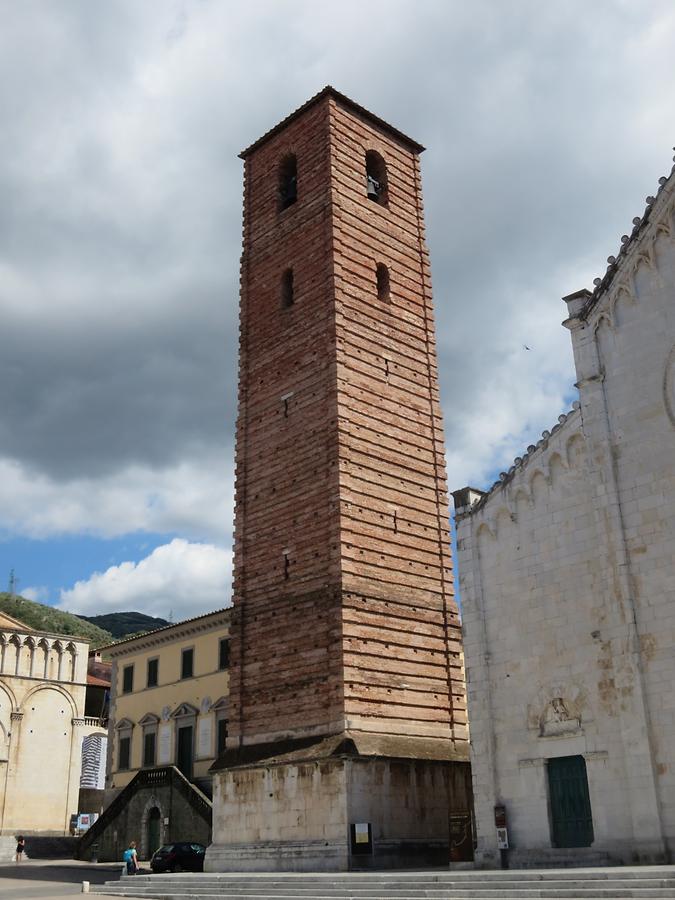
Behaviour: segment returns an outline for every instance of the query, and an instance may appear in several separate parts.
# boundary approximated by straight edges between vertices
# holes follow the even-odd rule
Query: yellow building
[[[111,690],[105,808],[101,817],[80,840],[77,853],[81,858],[118,859],[130,840],[137,841],[140,859],[147,859],[160,844],[183,840],[208,844],[211,836],[211,766],[224,747],[227,734],[229,679],[229,628],[231,609],[220,610],[101,648],[112,660]]]
[[[209,795],[211,779],[209,768],[224,745],[227,729],[227,701],[229,690],[229,631],[230,609],[214,612],[102,648],[102,652],[113,659],[112,686],[109,726],[108,788],[117,792],[128,784],[139,770],[174,764],[186,777]]]
[[[83,739],[92,734],[104,734],[97,718],[85,718],[85,697],[87,681],[88,642],[79,638],[35,631],[5,613],[0,613],[0,834],[35,833],[67,834],[71,815],[78,812],[78,805]]]

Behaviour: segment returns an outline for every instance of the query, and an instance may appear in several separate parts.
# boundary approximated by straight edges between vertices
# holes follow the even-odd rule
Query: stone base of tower
[[[392,740],[375,736],[340,735],[283,753],[288,746],[267,747],[266,757],[240,765],[228,765],[229,751],[215,766],[213,786],[213,842],[206,852],[205,871],[337,871],[446,865],[450,857],[450,813],[468,816],[470,805],[470,777],[465,746],[454,747],[450,742],[396,738],[397,755],[384,755],[373,751]],[[258,747],[237,751],[236,755],[260,756],[265,750]],[[399,755],[410,741],[420,756]]]

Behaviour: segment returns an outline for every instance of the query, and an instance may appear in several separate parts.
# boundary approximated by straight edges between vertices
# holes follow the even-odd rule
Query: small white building
[[[594,854],[627,862],[663,862],[675,856],[675,344],[675,175],[670,173],[622,243],[593,292],[583,290],[566,298],[580,400],[485,493],[468,487],[455,492],[458,546],[479,865],[499,865],[499,846],[495,818],[504,810],[512,864],[551,864],[563,854]]]

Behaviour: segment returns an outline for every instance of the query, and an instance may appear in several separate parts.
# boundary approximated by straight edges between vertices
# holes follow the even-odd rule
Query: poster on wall
[[[198,727],[197,750],[197,756],[202,758],[213,756],[211,748],[212,742],[212,716],[210,716],[200,717]]]
[[[160,724],[159,729],[158,765],[164,765],[171,762],[171,724]]]

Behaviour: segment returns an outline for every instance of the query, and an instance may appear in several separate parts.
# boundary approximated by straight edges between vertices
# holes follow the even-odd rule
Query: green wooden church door
[[[585,761],[582,755],[549,759],[548,764],[548,773],[552,826],[552,842],[555,847],[583,847],[590,846],[594,840],[592,818]]]
[[[148,859],[160,847],[160,818],[161,814],[159,809],[155,807],[150,810],[147,826],[148,835],[147,839],[148,851]]]

